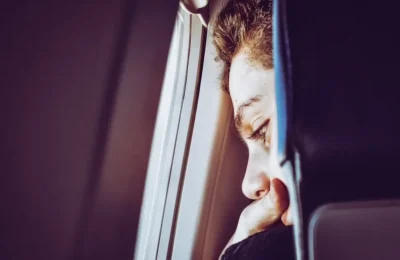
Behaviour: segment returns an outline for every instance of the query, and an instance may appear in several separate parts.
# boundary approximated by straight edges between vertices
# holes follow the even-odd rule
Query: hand
[[[237,242],[246,238],[251,235],[264,230],[276,223],[280,218],[285,225],[291,224],[290,216],[288,217],[289,196],[285,185],[278,179],[272,179],[270,189],[267,195],[258,200],[254,201],[243,210],[239,220],[237,230],[235,233]]]
[[[289,196],[285,185],[279,179],[272,179],[270,189],[267,195],[258,200],[254,201],[243,210],[238,223],[237,229],[221,253],[219,260],[227,248],[231,245],[239,242],[256,233],[264,230],[276,223],[280,218],[285,225],[291,225],[291,220],[289,206]]]

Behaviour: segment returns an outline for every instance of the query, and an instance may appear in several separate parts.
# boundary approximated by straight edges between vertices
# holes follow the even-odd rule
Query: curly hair
[[[222,10],[213,22],[213,42],[217,51],[217,56],[216,60],[222,62],[223,68],[221,79],[221,85],[222,89],[229,93],[229,74],[232,60],[237,53],[244,50],[249,56],[249,60],[262,66],[267,69],[273,69],[272,42],[272,0],[230,0]]]

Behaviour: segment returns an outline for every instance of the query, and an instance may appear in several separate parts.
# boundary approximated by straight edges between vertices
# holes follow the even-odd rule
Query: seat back
[[[375,201],[329,204],[321,207],[315,211],[310,221],[309,230],[309,252],[311,260],[361,259],[366,260],[397,260],[400,255],[400,248],[397,243],[400,239],[400,227],[397,223],[400,216],[400,200],[395,201],[389,200],[387,201]]]
[[[308,227],[312,213],[319,207],[328,203],[400,198],[400,192],[396,168],[399,160],[400,126],[397,119],[399,109],[398,92],[398,77],[400,65],[400,38],[397,33],[398,27],[396,1],[349,1],[328,1],[302,0],[275,1],[275,52],[275,61],[277,73],[277,96],[281,104],[278,108],[278,117],[283,118],[278,126],[280,132],[280,151],[282,166],[286,162],[291,163],[297,190],[299,206],[298,215],[301,219],[300,232],[302,243],[298,243],[299,255],[307,258]]]

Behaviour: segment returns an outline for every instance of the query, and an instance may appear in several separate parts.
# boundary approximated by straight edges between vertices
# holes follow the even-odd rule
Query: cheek
[[[247,144],[248,145],[249,153],[248,165],[247,166],[249,171],[266,174],[270,179],[276,178],[282,181],[286,186],[286,181],[280,168],[279,163],[277,158],[274,154],[267,152],[267,150],[263,148],[262,144],[257,144],[259,143],[249,141]]]
[[[277,172],[281,171],[278,153],[278,134],[277,123],[277,119],[275,116],[272,121],[271,127],[270,130],[270,134],[269,139],[270,137],[269,161],[270,167],[275,171],[273,172]]]
[[[269,155],[267,151],[259,144],[257,143],[253,143],[252,141],[248,141],[247,144],[249,152],[248,164],[247,167],[253,171],[256,172],[263,172],[269,175],[268,172],[269,172],[268,167]]]

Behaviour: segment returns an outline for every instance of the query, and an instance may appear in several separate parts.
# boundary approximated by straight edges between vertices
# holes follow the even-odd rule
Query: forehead
[[[256,96],[269,96],[273,95],[274,74],[273,70],[268,70],[264,68],[257,64],[250,62],[246,53],[244,52],[240,52],[233,58],[230,71],[229,78],[229,88],[234,109],[235,112],[238,107],[245,102]]]

